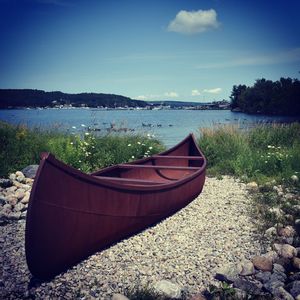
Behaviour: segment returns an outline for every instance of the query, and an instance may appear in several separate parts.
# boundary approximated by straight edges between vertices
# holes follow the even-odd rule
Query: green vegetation
[[[212,128],[208,128],[200,129],[201,136],[198,143],[208,159],[209,174],[214,175],[226,174],[236,176],[241,178],[245,181],[251,181],[253,180],[261,184],[275,179],[277,183],[288,182],[293,174],[299,176],[300,172],[300,123],[294,123],[287,125],[282,124],[260,125],[250,129],[241,130],[236,126],[216,126]]]
[[[71,105],[75,107],[79,107],[83,105],[91,107],[103,106],[104,107],[122,107],[126,106],[131,107],[145,107],[148,103],[138,100],[133,100],[130,98],[118,95],[98,93],[91,93],[69,94],[57,91],[53,92],[46,92],[42,90],[24,89],[0,89],[0,108],[15,107],[52,107],[56,105]]]
[[[160,152],[164,148],[160,142],[148,136],[136,135],[113,135],[97,136],[90,132],[84,132],[80,135],[76,135],[60,132],[55,129],[51,129],[47,131],[43,131],[38,128],[30,129],[22,125],[15,126],[0,122],[0,162],[0,177],[6,176],[10,173],[21,169],[30,164],[39,163],[39,156],[41,152],[50,152],[58,158],[68,164],[85,172],[91,172],[103,167],[144,157]]]
[[[231,106],[233,110],[238,109],[246,113],[256,113],[276,115],[289,115],[300,116],[300,82],[298,79],[282,78],[278,81],[272,82],[274,81],[263,79],[256,80],[255,84],[251,87],[247,87],[246,85],[235,85],[230,96],[231,100]]]

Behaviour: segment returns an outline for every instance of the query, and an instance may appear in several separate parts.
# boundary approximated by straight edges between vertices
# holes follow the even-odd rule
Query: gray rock
[[[276,244],[276,242],[273,246],[277,253],[284,258],[292,258],[297,255],[297,250],[292,246],[288,244]]]
[[[300,219],[296,219],[295,222],[295,229],[298,234],[300,233]]]
[[[25,210],[25,208],[24,204],[23,204],[20,202],[18,203],[14,206],[14,210],[17,212],[21,212]]]
[[[233,284],[234,287],[242,290],[253,295],[259,295],[263,286],[261,282],[257,281],[251,281],[245,278],[239,278],[235,280]]]
[[[16,175],[13,173],[9,175],[9,179],[12,181],[16,180]]]
[[[235,291],[234,298],[234,299],[239,300],[243,300],[247,299],[247,292],[242,290],[238,288],[234,288],[234,293]]]
[[[125,296],[121,294],[117,293],[118,294],[113,294],[112,298],[110,299],[113,300],[131,300]]]
[[[27,178],[31,178],[31,179],[35,178],[36,173],[38,169],[39,165],[30,165],[26,167],[22,170],[22,172]]]
[[[241,265],[239,263],[238,265],[234,264],[228,264],[218,269],[216,272],[215,278],[221,281],[226,281],[224,282],[233,283],[236,279],[237,281],[238,276],[242,271],[243,270]]]
[[[293,275],[289,276],[289,281],[300,281],[300,272],[296,272],[298,273],[294,273]]]
[[[26,204],[29,202],[30,194],[31,193],[25,193],[25,196],[22,198],[21,203]]]
[[[18,171],[15,173],[16,177],[16,181],[20,182],[21,183],[25,181],[25,177],[23,173],[20,171]]]
[[[276,288],[273,294],[279,299],[282,300],[294,300],[294,297],[289,293],[282,287],[280,286],[277,290]]]
[[[279,287],[284,287],[284,283],[281,281],[274,281],[270,280],[264,284],[264,288],[269,292],[273,294]]]
[[[298,176],[296,175],[292,175],[291,178],[292,182],[297,183],[299,180]]]
[[[291,283],[290,286],[290,290],[289,288],[290,294],[294,297],[298,297],[296,296],[300,295],[300,281],[295,281]]]
[[[299,215],[300,213],[300,205],[294,205],[293,204],[292,209],[294,213]]]
[[[178,286],[178,285],[166,280],[162,280],[157,282],[156,282],[153,287],[156,292],[165,296],[168,297],[176,299],[180,299],[182,294],[182,288]]]
[[[9,220],[19,220],[21,217],[21,212],[13,212],[9,214],[8,217]]]
[[[2,206],[6,204],[6,198],[2,196],[0,196],[0,205]]]
[[[278,231],[278,235],[281,236],[285,237],[287,238],[292,237],[294,236],[296,232],[294,228],[291,226],[287,226],[283,228],[280,228]]]
[[[254,266],[252,262],[248,260],[245,260],[241,262],[242,271],[239,274],[239,275],[246,276],[254,274],[255,272]]]
[[[254,193],[258,191],[259,189],[258,184],[255,182],[250,182],[246,185],[246,189],[250,192]]]
[[[286,272],[285,268],[281,265],[276,263],[274,263],[273,268],[273,272],[280,273],[284,273]]]
[[[267,253],[261,256],[269,258],[271,259],[273,263],[277,260],[275,259],[278,259],[278,255],[277,252],[276,252],[272,250],[272,251],[267,252]]]
[[[12,185],[12,181],[9,179],[0,178],[0,187],[5,188],[11,187]]]
[[[25,190],[21,188],[20,187],[18,190],[17,189],[14,196],[19,200],[22,199],[25,195]]]
[[[298,270],[300,270],[300,258],[296,257],[294,257],[292,263],[294,268]]]
[[[255,278],[263,283],[265,283],[269,281],[271,276],[271,272],[258,272],[255,276]]]
[[[275,236],[277,235],[277,231],[275,227],[271,227],[269,228],[268,228],[265,232],[266,237],[270,238]]]
[[[278,219],[282,219],[284,217],[284,213],[283,210],[277,207],[273,207],[269,209],[269,213],[271,213],[273,215]]]
[[[270,280],[271,281],[275,282],[278,281],[283,282],[284,284],[285,280],[286,282],[287,276],[285,273],[278,272],[278,273],[276,272],[272,274],[271,273]]]
[[[17,189],[17,187],[16,186],[12,186],[8,188],[7,187],[6,192],[10,194],[16,191]]]

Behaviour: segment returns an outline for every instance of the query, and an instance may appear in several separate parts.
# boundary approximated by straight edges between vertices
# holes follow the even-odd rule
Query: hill
[[[71,105],[75,107],[85,106],[92,107],[97,107],[99,106],[112,108],[117,107],[143,107],[148,106],[146,102],[139,100],[134,100],[128,97],[113,94],[93,93],[87,93],[71,94],[60,92],[61,91],[46,92],[42,90],[26,89],[0,89],[0,108],[33,107],[53,107],[59,105]]]

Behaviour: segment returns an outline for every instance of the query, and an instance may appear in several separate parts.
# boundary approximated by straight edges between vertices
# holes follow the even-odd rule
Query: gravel
[[[252,217],[250,213],[252,202],[244,184],[226,175],[221,181],[215,178],[207,178],[202,194],[189,205],[174,215],[155,226],[150,228],[103,251],[99,252],[48,282],[41,282],[31,276],[27,268],[24,247],[24,240],[25,220],[20,220],[0,227],[0,299],[53,299],[57,298],[72,299],[110,299],[114,293],[124,293],[124,289],[136,286],[152,286],[160,280],[168,280],[180,286],[192,294],[199,292],[213,283],[218,284],[214,277],[217,269],[229,263],[236,263],[244,259],[248,259],[261,253],[260,234],[257,230],[257,219]]]

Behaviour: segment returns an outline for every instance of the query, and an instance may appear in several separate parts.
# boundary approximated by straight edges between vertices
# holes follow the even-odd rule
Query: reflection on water
[[[154,135],[165,143],[169,147],[174,145],[191,132],[198,134],[199,127],[210,127],[216,124],[236,124],[241,127],[249,127],[256,123],[277,122],[290,122],[296,120],[295,118],[266,116],[258,115],[249,115],[241,113],[236,113],[226,110],[212,110],[208,111],[194,110],[158,110],[154,111],[142,110],[112,110],[88,109],[81,108],[79,109],[23,109],[0,110],[0,120],[16,124],[25,124],[31,127],[38,127],[47,128],[56,127],[62,130],[67,130],[73,132],[80,132],[84,130],[94,130],[99,134],[103,134],[120,132],[135,133],[144,133]]]

